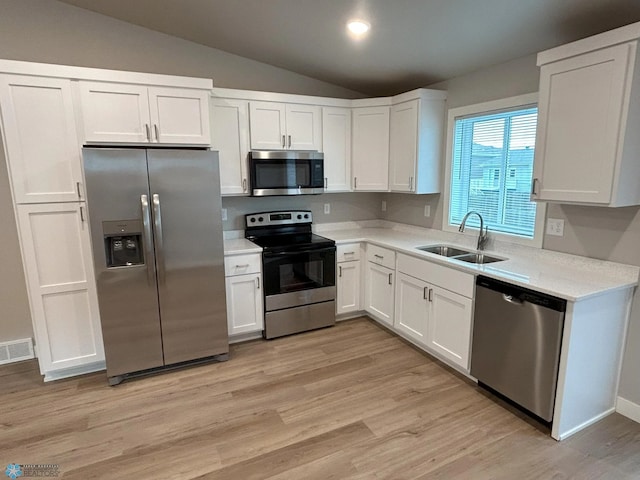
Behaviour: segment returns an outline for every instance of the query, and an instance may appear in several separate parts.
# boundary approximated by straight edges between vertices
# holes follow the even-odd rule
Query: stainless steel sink
[[[447,257],[453,257],[470,254],[471,252],[467,250],[460,249],[452,246],[444,245],[430,245],[426,246],[415,247],[419,250]]]
[[[455,260],[459,260],[464,262],[476,264],[485,264],[497,262],[506,260],[507,259],[492,256],[481,253],[470,253],[466,255],[455,256]]]

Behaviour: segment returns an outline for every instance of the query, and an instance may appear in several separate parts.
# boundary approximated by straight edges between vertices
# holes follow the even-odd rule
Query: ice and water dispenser
[[[106,263],[108,268],[140,265],[144,264],[143,246],[142,237],[142,223],[138,220],[124,220],[120,221],[102,221]]]

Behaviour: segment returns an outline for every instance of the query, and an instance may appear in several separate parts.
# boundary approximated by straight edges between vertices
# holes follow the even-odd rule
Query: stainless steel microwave
[[[322,153],[314,151],[251,151],[249,155],[249,163],[251,191],[251,196],[301,195],[310,194],[320,194],[324,192],[324,159]]]

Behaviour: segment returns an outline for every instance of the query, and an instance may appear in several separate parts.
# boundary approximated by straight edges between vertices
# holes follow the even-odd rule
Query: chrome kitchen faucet
[[[463,218],[459,228],[459,232],[464,232],[465,225],[468,218],[472,213],[478,216],[480,220],[480,226],[478,238],[477,243],[477,250],[483,250],[488,240],[488,227],[484,228],[483,218],[479,212],[475,211],[469,211]]]

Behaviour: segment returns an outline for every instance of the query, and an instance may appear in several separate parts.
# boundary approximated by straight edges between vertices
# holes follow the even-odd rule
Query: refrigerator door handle
[[[165,284],[165,263],[163,245],[163,236],[161,215],[160,198],[158,194],[152,194],[153,221],[155,242],[156,250],[156,258],[158,282],[159,286]]]
[[[154,286],[155,282],[153,267],[153,251],[151,229],[151,220],[148,199],[148,195],[141,195],[140,197],[142,214],[143,234],[144,256],[147,268],[147,279],[149,286]]]

